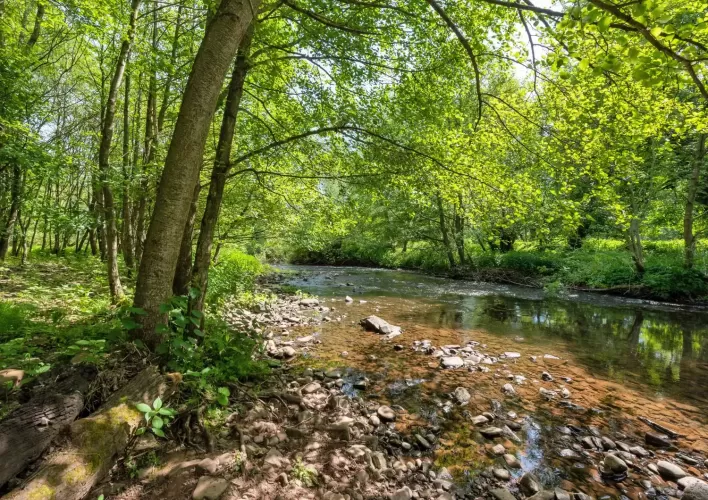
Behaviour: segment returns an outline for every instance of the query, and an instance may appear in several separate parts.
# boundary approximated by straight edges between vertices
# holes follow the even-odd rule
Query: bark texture
[[[0,488],[38,458],[57,435],[77,418],[84,405],[84,396],[88,390],[90,382],[95,377],[95,371],[76,369],[62,375],[60,379],[37,392],[29,401],[8,415],[0,424]]]
[[[148,313],[135,318],[141,323],[141,328],[136,332],[148,346],[154,347],[160,343],[161,337],[155,330],[157,325],[165,321],[158,308],[170,297],[183,234],[187,220],[194,189],[197,183],[207,136],[222,84],[229,66],[237,51],[238,45],[260,4],[261,0],[223,0],[208,27],[195,59],[183,96],[182,103],[168,151],[156,198],[155,206],[147,234],[138,274],[134,304]]]
[[[140,372],[128,384],[111,396],[98,412],[90,417],[75,421],[69,428],[68,439],[57,452],[48,457],[39,470],[24,486],[13,491],[5,497],[9,500],[28,500],[45,499],[82,500],[113,465],[115,459],[122,454],[135,430],[144,423],[143,415],[134,407],[139,401],[150,405],[158,396],[165,400],[174,392],[174,386],[167,383],[166,377],[160,374],[156,368],[150,367]]]
[[[109,162],[110,150],[114,129],[114,123],[117,104],[118,92],[121,85],[132,43],[134,38],[135,28],[140,0],[132,0],[131,7],[131,13],[128,36],[122,43],[115,70],[110,86],[104,116],[99,153],[99,169],[101,177],[101,186],[103,197],[103,208],[105,220],[106,236],[106,245],[109,287],[113,303],[117,302],[123,298],[123,293],[118,268],[118,237],[113,194],[110,184],[110,166]]]
[[[249,27],[240,44],[226,100],[214,164],[212,169],[210,185],[205,207],[201,222],[199,235],[195,252],[194,263],[191,274],[193,286],[200,290],[200,295],[192,308],[202,311],[208,283],[208,275],[211,259],[211,253],[215,230],[220,212],[226,182],[231,165],[230,160],[236,122],[246,76],[249,68],[248,60],[255,21]]]
[[[694,264],[696,244],[696,239],[693,230],[693,215],[695,202],[702,168],[705,157],[705,148],[706,134],[700,134],[697,141],[695,155],[692,169],[687,191],[687,197],[684,212],[683,228],[684,248],[684,267],[688,269],[692,268]]]

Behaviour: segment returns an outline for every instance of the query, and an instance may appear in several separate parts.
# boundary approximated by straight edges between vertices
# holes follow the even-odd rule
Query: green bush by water
[[[269,270],[257,258],[234,249],[223,250],[220,260],[209,272],[209,280],[206,299],[208,304],[221,305],[225,299],[233,295],[237,295],[253,290],[257,278]]]

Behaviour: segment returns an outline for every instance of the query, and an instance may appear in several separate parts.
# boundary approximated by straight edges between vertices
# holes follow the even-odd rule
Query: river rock
[[[684,491],[682,498],[682,500],[708,500],[708,484],[701,481],[689,485]]]
[[[508,466],[512,468],[521,468],[521,465],[518,459],[515,455],[511,454],[505,454],[503,457],[507,465]]]
[[[299,304],[302,306],[309,307],[313,307],[319,305],[319,300],[315,298],[304,298],[299,301]]]
[[[351,303],[353,302],[353,298],[347,295],[345,298],[345,302],[347,303]]]
[[[369,417],[369,421],[372,426],[377,427],[382,423],[377,415],[372,415]]]
[[[382,452],[376,452],[372,454],[371,459],[372,466],[376,469],[382,471],[387,469],[387,462],[385,456]]]
[[[526,496],[530,496],[535,494],[541,491],[541,486],[533,475],[529,473],[525,473],[519,481],[519,488]]]
[[[321,389],[321,385],[317,382],[310,382],[310,383],[304,386],[300,391],[304,394],[310,394],[315,392]]]
[[[495,455],[503,455],[506,451],[505,447],[501,444],[496,444],[492,449],[492,453]]]
[[[502,391],[506,394],[512,396],[516,394],[516,392],[513,386],[512,385],[507,383],[502,387]]]
[[[431,445],[428,440],[419,434],[416,434],[415,437],[420,447],[424,449],[430,449]]]
[[[441,358],[441,365],[443,368],[452,369],[461,367],[465,364],[461,357],[457,356],[448,356]]]
[[[516,500],[509,490],[505,488],[497,488],[499,489],[494,489],[490,491],[491,495],[497,500]]]
[[[688,475],[681,467],[670,462],[661,460],[657,462],[657,468],[662,478],[666,480],[676,481]]]
[[[412,497],[412,492],[410,488],[406,486],[404,486],[404,487],[398,490],[391,496],[391,500],[410,500]]]
[[[367,330],[386,335],[397,334],[401,334],[401,328],[398,326],[392,325],[380,318],[374,315],[373,315],[361,320],[360,324]]]
[[[195,500],[216,500],[221,497],[221,496],[229,486],[229,482],[225,479],[208,476],[201,476],[191,497]]]
[[[472,422],[475,425],[482,425],[488,423],[489,421],[487,417],[483,415],[479,415],[471,418]]]
[[[677,483],[680,489],[684,490],[693,485],[697,483],[701,483],[706,484],[705,482],[700,479],[691,476],[687,476],[678,480]]]
[[[615,474],[620,474],[626,472],[628,468],[627,464],[620,458],[613,454],[607,454],[604,459],[603,462],[605,469]]]
[[[652,433],[647,432],[645,435],[645,440],[646,444],[656,447],[663,448],[667,448],[672,446],[672,443],[664,436]]]
[[[498,479],[504,481],[508,481],[510,478],[510,472],[505,469],[500,468],[497,468],[493,469],[493,475]]]
[[[579,454],[575,451],[571,449],[566,448],[561,450],[560,449],[559,456],[563,458],[574,459],[579,459],[581,458]]]
[[[517,352],[505,352],[504,355],[507,359],[513,359],[520,358],[521,356],[521,354]]]
[[[601,440],[604,449],[607,450],[613,450],[617,448],[617,445],[612,440],[607,437],[602,437]]]
[[[503,429],[496,427],[486,427],[488,428],[481,429],[480,432],[483,436],[489,439],[492,439],[501,436],[503,433]]]
[[[390,407],[386,406],[380,406],[377,411],[379,418],[383,421],[393,421],[396,419],[396,415],[394,411]]]
[[[547,381],[552,381],[554,380],[551,374],[549,373],[544,371],[541,375],[542,380]]]
[[[462,404],[466,404],[471,400],[471,396],[468,390],[462,387],[457,387],[453,393],[453,397],[457,400],[458,403]]]

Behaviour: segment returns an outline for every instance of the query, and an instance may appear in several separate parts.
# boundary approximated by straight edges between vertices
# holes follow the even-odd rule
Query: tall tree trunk
[[[637,218],[632,218],[627,233],[628,246],[637,271],[640,274],[644,274],[645,269],[642,240],[641,242],[640,227],[641,221]]]
[[[451,269],[455,268],[456,265],[452,248],[451,247],[445,216],[442,199],[439,193],[436,197],[438,211],[439,221],[440,230],[442,235],[442,239],[445,250]]]
[[[117,104],[118,92],[121,85],[130,50],[134,37],[135,28],[140,0],[132,0],[128,36],[122,43],[115,70],[109,89],[103,123],[99,153],[99,168],[101,176],[106,233],[106,242],[109,288],[113,304],[118,302],[124,297],[118,269],[118,241],[113,194],[110,184],[110,149],[114,128],[114,122]]]
[[[25,48],[28,52],[31,50],[38,40],[41,32],[41,26],[42,22],[45,12],[45,8],[44,4],[40,1],[37,5],[37,9],[33,31],[29,39]]]
[[[464,229],[464,222],[465,216],[463,200],[461,194],[458,194],[458,199],[459,207],[455,214],[454,227],[455,225],[455,242],[458,254],[460,265],[464,265],[465,263]]]
[[[21,202],[22,170],[18,164],[14,163],[12,167],[12,181],[10,191],[10,210],[4,227],[0,233],[0,261],[3,261],[6,257],[9,246],[10,239],[13,233],[15,224],[17,220],[20,208]]]
[[[198,181],[207,136],[222,84],[229,66],[236,54],[239,43],[262,0],[222,0],[212,20],[208,25],[187,83],[156,196],[156,201],[147,235],[136,286],[135,306],[146,311],[147,315],[136,315],[142,326],[136,333],[150,346],[157,346],[163,337],[155,331],[157,325],[164,322],[164,316],[159,311],[159,307],[170,297],[183,233],[187,220],[194,189]]]
[[[132,276],[134,265],[134,250],[133,231],[131,214],[132,210],[130,187],[132,176],[130,161],[130,116],[129,112],[130,96],[130,84],[131,82],[130,73],[126,74],[123,116],[123,196],[122,213],[123,253],[125,264],[127,269],[128,277]]]
[[[702,167],[705,156],[705,150],[706,134],[700,133],[697,139],[696,148],[691,175],[688,185],[683,224],[684,252],[684,266],[687,270],[693,268],[695,256],[696,240],[693,231],[693,214],[695,201]]]
[[[205,207],[201,222],[199,235],[195,252],[194,265],[191,273],[192,277],[192,285],[200,290],[200,294],[192,308],[202,312],[208,283],[208,274],[215,229],[218,221],[225,185],[230,168],[230,159],[236,122],[246,76],[249,68],[248,59],[255,24],[255,20],[249,27],[240,43],[227,95],[214,164],[212,169],[210,185]]]
[[[192,203],[191,203],[188,217],[181,243],[177,266],[173,282],[173,294],[182,296],[187,295],[192,275],[192,244],[194,225],[196,217],[200,187],[199,182],[195,188]]]

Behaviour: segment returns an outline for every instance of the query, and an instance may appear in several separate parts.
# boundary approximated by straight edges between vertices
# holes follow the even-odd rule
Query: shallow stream
[[[645,416],[686,436],[676,442],[680,450],[700,460],[699,477],[707,472],[702,465],[708,449],[708,309],[582,293],[547,298],[542,290],[437,278],[410,272],[359,268],[334,268],[310,266],[283,266],[293,274],[288,283],[323,299],[343,320],[303,329],[302,335],[316,334],[321,342],[309,351],[311,363],[345,368],[351,382],[365,373],[372,383],[365,396],[405,408],[407,416],[396,423],[401,431],[439,425],[442,430],[434,455],[438,465],[447,466],[460,481],[472,481],[481,471],[504,463],[491,452],[492,443],[482,437],[469,418],[501,406],[504,413],[515,412],[523,426],[519,434],[521,442],[502,441],[508,451],[517,455],[523,468],[511,471],[514,478],[531,471],[548,486],[575,487],[595,496],[642,498],[647,496],[647,478],[640,473],[618,485],[600,480],[597,457],[581,453],[582,459],[561,457],[559,451],[578,443],[559,430],[569,425],[584,429],[596,428],[605,435],[644,446],[644,433],[652,430],[637,419]],[[501,359],[486,372],[470,369],[442,370],[438,359],[412,349],[414,341],[430,340],[434,346],[462,345],[476,340],[491,357],[507,352],[519,352],[521,357]],[[373,313],[404,329],[402,335],[392,340],[364,331],[357,321]],[[468,405],[449,409],[449,394],[457,387],[465,387],[473,396]],[[558,391],[564,387],[571,392],[570,405],[544,399],[538,392],[542,388]],[[518,395],[509,398],[501,388],[511,381]],[[540,378],[545,370],[555,378],[551,383]],[[668,452],[647,447],[658,458]],[[519,375],[526,378],[520,383],[511,379]],[[560,359],[543,359],[547,353]]]

